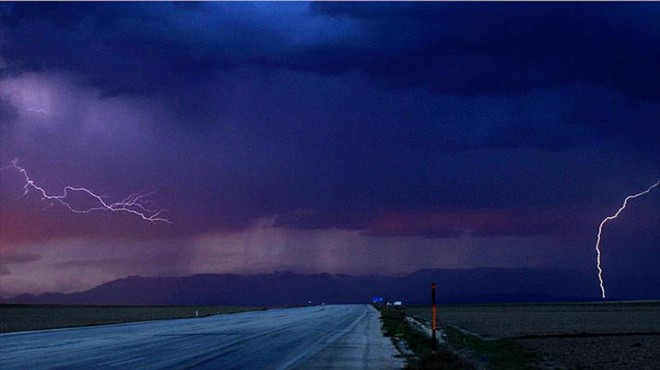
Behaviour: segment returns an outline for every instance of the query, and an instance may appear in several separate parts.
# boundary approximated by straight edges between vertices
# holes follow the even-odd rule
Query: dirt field
[[[618,369],[622,370],[633,369],[660,369],[660,335],[629,335],[627,336],[608,336],[556,338],[525,339],[517,340],[517,342],[530,349],[547,354],[561,363],[570,365],[572,367],[583,369]]]
[[[438,314],[439,324],[465,329],[465,333],[473,332],[486,341],[514,342],[534,352],[543,354],[568,368],[593,369],[660,369],[660,302],[606,302],[602,303],[531,304],[473,305],[456,305],[439,307]],[[430,308],[426,307],[407,308],[409,314],[426,320],[430,319]]]
[[[150,320],[180,318],[212,315],[220,313],[229,313],[263,309],[252,307],[192,307],[170,306],[73,306],[51,305],[0,305],[0,332],[9,332],[83,326],[108,324]]]

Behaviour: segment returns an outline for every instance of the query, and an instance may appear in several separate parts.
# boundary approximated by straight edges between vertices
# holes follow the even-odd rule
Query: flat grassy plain
[[[563,303],[551,304],[446,305],[438,307],[438,322],[447,335],[448,343],[457,350],[483,363],[485,368],[539,368],[541,363],[548,368],[557,367],[587,369],[660,369],[660,301],[644,302]],[[430,307],[407,307],[407,314],[425,321],[430,321]]]
[[[216,307],[202,306],[198,307],[192,306],[123,306],[71,305],[35,305],[1,304],[0,309],[0,333],[22,331],[109,324],[165,319],[200,317],[218,314],[232,313],[265,309],[260,307]]]

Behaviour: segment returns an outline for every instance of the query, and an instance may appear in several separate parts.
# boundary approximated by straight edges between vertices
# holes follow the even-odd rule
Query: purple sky
[[[601,220],[617,210],[625,196],[645,189],[660,178],[660,3],[475,4],[471,3],[176,3],[4,3],[0,5],[0,167],[8,166],[15,158],[48,193],[60,193],[65,185],[85,186],[115,202],[132,193],[155,192],[150,198],[174,224],[146,222],[130,214],[107,212],[78,215],[32,191],[24,197],[21,173],[10,167],[0,171],[0,295],[77,290],[129,275],[159,276],[214,272],[258,273],[275,271],[401,274],[423,268],[536,267],[593,271],[596,297],[594,236]],[[607,225],[603,243],[605,272],[633,272],[657,275],[660,264],[660,190],[632,202],[620,218]]]

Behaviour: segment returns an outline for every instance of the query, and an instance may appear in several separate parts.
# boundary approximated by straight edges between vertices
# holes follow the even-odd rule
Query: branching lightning
[[[154,210],[147,207],[148,202],[147,197],[153,193],[141,194],[131,194],[119,202],[111,203],[107,203],[103,198],[87,188],[68,186],[64,187],[61,195],[50,195],[41,187],[35,184],[24,168],[19,166],[17,160],[12,160],[12,167],[19,171],[23,175],[25,182],[23,195],[27,195],[31,188],[41,194],[43,200],[52,200],[60,203],[74,213],[88,213],[96,211],[125,212],[135,215],[147,221],[173,223],[162,215],[168,211],[162,209],[158,210]],[[78,209],[71,205],[66,199],[72,192],[80,192],[90,196],[93,201],[98,205],[85,209]]]
[[[636,194],[627,196],[624,200],[622,205],[614,215],[606,217],[600,224],[599,226],[596,244],[595,248],[597,253],[597,263],[598,275],[602,298],[605,299],[606,295],[603,278],[602,276],[603,272],[601,265],[601,253],[600,246],[602,231],[605,224],[609,221],[617,218],[620,214],[626,207],[629,200],[639,197],[650,192],[654,188],[660,185],[660,180],[644,191]]]

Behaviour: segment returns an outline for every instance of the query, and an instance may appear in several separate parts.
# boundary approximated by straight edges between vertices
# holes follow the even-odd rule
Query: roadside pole
[[[432,351],[436,351],[437,347],[437,343],[436,332],[437,328],[436,307],[436,285],[434,281],[431,285],[432,295]]]

